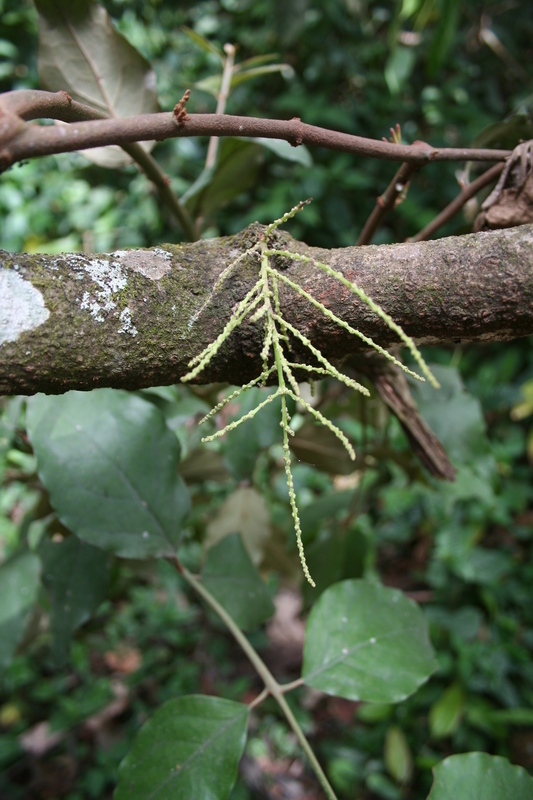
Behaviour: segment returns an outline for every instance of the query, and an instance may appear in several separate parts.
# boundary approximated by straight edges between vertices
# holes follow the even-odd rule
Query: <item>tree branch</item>
[[[101,386],[136,388],[177,382],[188,370],[188,361],[219,335],[235,306],[255,284],[260,266],[256,254],[246,255],[211,297],[213,287],[223,268],[258,241],[265,228],[255,224],[235,236],[186,244],[93,255],[76,254],[42,255],[0,253],[0,394],[60,393],[69,389],[89,389]],[[533,333],[533,225],[420,243],[326,250],[309,247],[278,230],[269,237],[269,246],[299,253],[326,263],[360,285],[419,344],[509,340]],[[311,265],[277,256],[275,266],[351,325],[386,348],[398,343],[394,335],[381,320],[344,287]],[[336,364],[365,346],[337,327],[288,286],[280,284],[280,300],[284,317]],[[262,320],[235,330],[200,379],[244,384],[261,372]],[[292,361],[300,356],[297,343],[293,343]]]
[[[146,114],[133,117],[73,122],[81,117],[84,106],[72,100],[66,92],[27,92],[19,91],[0,96],[0,171],[24,159],[112,144],[124,145],[132,142],[188,136],[204,136],[261,137],[287,140],[293,146],[304,144],[353,153],[359,155],[420,165],[433,161],[459,161],[463,160],[502,161],[510,155],[512,151],[502,150],[455,148],[436,148],[428,144],[401,145],[352,135],[302,123],[300,119],[276,120],[212,114],[198,114],[184,115],[178,120],[173,113]],[[38,114],[72,123],[67,127],[23,125],[20,120],[34,118]]]

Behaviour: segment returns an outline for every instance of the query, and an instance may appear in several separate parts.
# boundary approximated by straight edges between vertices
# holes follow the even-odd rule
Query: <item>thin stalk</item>
[[[216,114],[221,115],[225,114],[225,109],[231,86],[231,80],[233,71],[235,52],[235,47],[228,43],[224,45],[224,50],[226,54],[223,64],[223,70],[221,82],[221,86],[217,101]],[[219,137],[212,136],[209,142],[205,165],[205,169],[213,166],[216,162],[219,144]]]
[[[264,662],[250,643],[243,632],[237,625],[231,616],[199,580],[192,575],[181,563],[177,557],[167,559],[172,563],[189,586],[211,607],[224,623],[251,662],[263,681],[271,696],[276,700],[298,740],[329,800],[338,800],[310,745],[283,694],[286,689],[278,683]]]
[[[156,160],[137,143],[122,145],[122,149],[134,160],[152,183],[156,186],[159,196],[178,222],[188,241],[193,242],[199,239],[193,222],[186,208],[180,201],[171,188],[169,179],[162,170]]]

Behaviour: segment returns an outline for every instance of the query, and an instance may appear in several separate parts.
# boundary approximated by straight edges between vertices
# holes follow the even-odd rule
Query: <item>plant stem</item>
[[[176,556],[168,559],[175,567],[183,578],[189,585],[215,612],[225,624],[235,639],[246,654],[260,676],[269,692],[277,701],[298,740],[329,800],[338,800],[320,764],[285,698],[284,693],[287,689],[278,683],[264,662],[252,646],[243,632],[237,625],[231,616],[202,583],[183,566]]]
[[[224,50],[226,54],[223,64],[223,70],[220,91],[218,97],[216,111],[217,115],[223,115],[225,111],[226,103],[230,92],[235,53],[235,47],[228,43],[224,45]],[[217,157],[219,142],[219,137],[212,136],[209,142],[205,165],[205,170],[215,164]]]

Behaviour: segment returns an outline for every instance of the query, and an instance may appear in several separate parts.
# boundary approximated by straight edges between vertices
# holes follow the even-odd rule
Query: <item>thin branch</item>
[[[233,69],[235,53],[235,47],[228,43],[224,45],[224,50],[226,54],[226,58],[224,59],[221,86],[217,101],[216,115],[224,115],[227,101],[230,91]],[[211,137],[208,148],[205,165],[206,169],[214,165],[216,161],[217,157],[219,141],[219,137]]]
[[[500,163],[495,165],[485,172],[470,184],[441,212],[426,226],[415,236],[408,239],[409,242],[418,242],[426,240],[438,230],[443,225],[451,219],[466,203],[470,199],[477,194],[477,192],[494,181],[501,173],[505,167],[505,163]]]
[[[75,101],[65,92],[54,93],[35,90],[20,90],[0,95],[0,117],[2,108],[8,117],[14,117],[26,121],[44,117],[52,118],[65,122],[107,120],[106,115],[90,106]],[[152,156],[135,140],[130,143],[123,143],[122,148],[154,184],[162,201],[169,209],[178,222],[188,241],[194,241],[198,238],[189,213],[171,189],[170,180]],[[19,131],[31,131],[34,136],[38,137],[43,128],[34,126],[19,127]],[[5,155],[3,148],[0,152],[0,173]],[[59,127],[55,129],[61,137],[61,133],[70,130]],[[0,149],[2,146],[2,133],[0,129]]]
[[[336,795],[327,778],[310,745],[284,696],[286,689],[279,684],[257,652],[250,643],[244,633],[237,625],[230,614],[226,610],[207,589],[202,582],[193,576],[181,563],[178,557],[167,559],[177,570],[190,587],[204,600],[221,619],[249,659],[261,678],[270,695],[276,700],[298,740],[328,798],[332,800],[336,800]]]
[[[365,224],[357,241],[357,246],[369,245],[377,229],[388,212],[394,208],[399,198],[405,190],[411,178],[418,168],[416,164],[404,162],[401,166],[385,191],[377,200],[376,205]]]
[[[433,161],[504,161],[512,152],[507,150],[452,148],[435,148],[427,144],[400,145],[352,135],[302,123],[300,119],[278,120],[211,114],[192,114],[178,121],[173,113],[163,112],[118,119],[106,119],[73,123],[66,128],[26,126],[22,131],[12,132],[0,140],[0,171],[24,159],[114,144],[122,145],[134,142],[154,139],[161,141],[167,138],[201,136],[260,137],[286,140],[294,146],[305,144],[382,159],[420,165]],[[44,93],[58,99],[58,111],[54,111],[53,100],[49,97],[38,101],[39,108],[48,107],[48,115],[57,118],[67,115],[68,94],[61,93]],[[14,109],[23,108],[26,119],[31,115],[27,103],[19,95],[14,99],[8,95],[0,97],[0,107],[13,114]]]

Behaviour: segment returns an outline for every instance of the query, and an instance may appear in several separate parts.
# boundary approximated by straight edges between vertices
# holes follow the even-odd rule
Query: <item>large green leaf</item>
[[[236,533],[223,539],[220,543],[209,550],[202,572],[202,581],[207,588],[230,614],[238,625],[245,630],[255,630],[274,613],[275,608],[267,589],[242,543],[241,537]]]
[[[302,676],[305,683],[327,693],[351,699],[380,703],[399,702],[417,690],[438,666],[429,640],[427,624],[418,606],[398,591],[361,580],[348,580],[330,586],[321,596],[311,611],[307,625]]]
[[[533,780],[523,768],[511,764],[507,759],[480,752],[473,752],[446,758],[434,768],[434,782],[427,800],[533,800]]]
[[[42,88],[52,91],[64,90],[75,100],[93,107],[111,117],[123,117],[159,111],[155,73],[148,62],[115,28],[105,9],[94,0],[35,0],[39,17],[39,40],[38,65]],[[86,157],[103,166],[116,167],[129,163],[131,159],[118,147],[105,147],[82,152]]]
[[[43,566],[43,580],[49,592],[51,604],[51,626],[53,634],[53,648],[57,660],[60,664],[66,659],[72,633],[90,618],[93,613],[107,596],[109,587],[110,558],[105,552],[82,541],[75,536],[71,536],[59,542],[47,540],[40,545],[39,552]]]
[[[88,393],[70,392],[58,397],[37,395],[28,401],[28,433],[38,459],[39,474],[50,495],[51,502],[64,524],[87,542],[124,557],[143,558],[172,555],[176,551],[182,522],[191,507],[188,492],[177,472],[180,453],[178,440],[167,427],[162,414],[152,403],[126,392],[103,389]]]
[[[113,800],[226,800],[236,779],[238,763],[245,744],[248,709],[246,705],[215,697],[192,695],[171,700],[162,705],[138,733],[131,750],[120,765],[118,785]]]
[[[32,607],[36,599],[40,583],[40,563],[38,558],[34,553],[26,552],[2,564],[0,570],[0,668],[7,667],[24,633]]]

